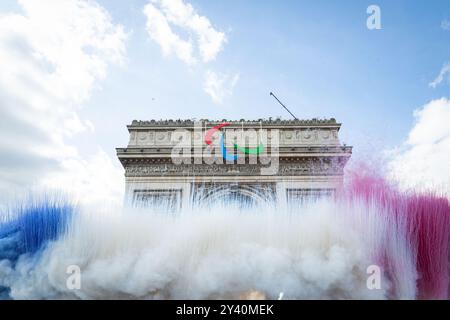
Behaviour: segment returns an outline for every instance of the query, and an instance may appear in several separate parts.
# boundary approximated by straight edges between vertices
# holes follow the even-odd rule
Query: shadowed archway
[[[207,206],[216,204],[241,208],[250,208],[269,203],[275,200],[274,186],[271,184],[266,184],[262,185],[256,184],[226,183],[228,184],[210,184],[194,185],[194,196],[195,194],[194,202],[200,205],[207,205]]]

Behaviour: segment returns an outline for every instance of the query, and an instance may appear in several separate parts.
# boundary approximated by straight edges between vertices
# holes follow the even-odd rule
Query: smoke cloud
[[[265,205],[251,211],[217,204],[184,210],[178,213],[169,213],[150,208],[84,211],[75,208],[71,219],[27,219],[27,234],[48,230],[34,246],[23,247],[25,229],[19,226],[11,232],[11,222],[7,218],[0,229],[0,286],[3,298],[24,299],[223,299],[261,298],[276,299],[282,294],[284,299],[386,299],[447,298],[449,283],[448,271],[450,211],[447,200],[431,196],[417,196],[397,193],[376,179],[355,179],[347,191],[333,199],[328,199],[293,207]],[[80,289],[74,289],[67,285],[69,277],[68,268],[74,265],[80,268]],[[366,272],[374,266],[380,269],[378,289],[368,286],[369,278],[376,275]]]

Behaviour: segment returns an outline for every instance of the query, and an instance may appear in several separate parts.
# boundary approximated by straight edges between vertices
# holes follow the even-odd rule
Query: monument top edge
[[[156,119],[141,121],[143,120],[133,120],[129,127],[164,126],[191,126],[198,122],[212,124],[217,124],[225,122],[236,125],[240,125],[244,124],[249,125],[264,125],[297,126],[322,126],[326,125],[338,126],[342,125],[333,118],[327,119],[320,119],[316,118],[308,119],[292,119],[288,120],[277,118],[276,119],[268,118],[269,119],[245,120],[247,119],[233,120],[224,119],[220,120],[198,119],[180,119],[154,120]]]

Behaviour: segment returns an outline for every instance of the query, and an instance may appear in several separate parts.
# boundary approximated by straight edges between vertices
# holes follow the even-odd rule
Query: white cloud
[[[233,90],[239,80],[239,73],[232,76],[228,74],[219,74],[213,71],[209,70],[205,73],[204,86],[204,91],[209,94],[212,99],[215,103],[219,104],[223,103],[226,98],[232,95]]]
[[[77,178],[65,163],[78,160],[80,166],[90,167],[88,163],[79,155],[77,148],[66,143],[66,138],[87,130],[93,131],[92,123],[79,118],[78,111],[80,107],[91,95],[92,91],[105,76],[109,64],[122,64],[124,60],[126,35],[122,26],[113,24],[107,11],[92,1],[78,0],[17,0],[24,13],[8,13],[0,15],[0,150],[2,156],[0,163],[0,189],[9,190],[13,187],[20,189],[30,185],[43,182],[49,174],[61,173],[71,179]]]
[[[167,55],[174,53],[179,59],[190,65],[194,64],[199,60],[205,63],[214,60],[219,52],[223,49],[226,39],[225,33],[216,30],[207,17],[199,15],[192,6],[192,5],[181,0],[152,0],[144,7],[144,13],[147,18],[147,30],[152,40],[159,44],[164,54]],[[172,26],[179,28],[189,35],[184,38],[174,32]]]
[[[147,30],[151,38],[160,45],[164,55],[169,55],[173,53],[181,60],[189,65],[194,64],[196,60],[193,55],[193,45],[191,41],[186,41],[182,39],[176,34],[172,30],[166,17],[163,13],[152,5],[149,4],[145,6],[144,11],[147,17]]]
[[[450,62],[447,62],[442,68],[439,74],[429,85],[434,88],[435,88],[444,81],[444,79],[450,72]]]
[[[61,164],[63,171],[57,171],[51,172],[41,181],[47,188],[66,191],[75,199],[84,205],[96,205],[100,204],[103,206],[113,204],[120,204],[123,198],[124,184],[124,177],[122,171],[118,170],[111,159],[103,150],[99,149],[94,155],[84,158],[79,156],[62,159]]]
[[[450,100],[442,98],[430,102],[414,112],[416,122],[409,134],[408,138],[403,147],[398,149],[393,152],[394,157],[390,164],[390,170],[392,177],[400,183],[404,188],[412,188],[422,190],[434,190],[445,194],[450,195]]]
[[[448,20],[443,20],[441,23],[441,28],[444,30],[449,31],[450,29],[450,21]]]
[[[198,14],[192,5],[182,0],[150,0],[148,4],[144,7],[144,13],[147,18],[146,28],[150,38],[160,46],[163,53],[166,56],[173,54],[179,59],[190,66],[200,63],[207,63],[215,59],[224,46],[227,41],[225,33],[216,30],[207,17]],[[231,95],[233,89],[239,78],[238,74],[232,77],[228,75],[217,73],[208,69],[204,76],[203,90],[210,96],[214,103],[221,104],[225,98]],[[184,37],[174,31],[178,29],[183,33]]]

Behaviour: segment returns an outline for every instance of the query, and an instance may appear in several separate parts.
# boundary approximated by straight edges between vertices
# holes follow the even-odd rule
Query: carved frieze
[[[231,165],[227,164],[215,164],[187,165],[185,164],[179,165],[171,164],[134,164],[125,166],[125,175],[128,177],[155,176],[212,176],[216,175],[225,176],[237,176],[260,175],[262,165],[238,164]],[[323,175],[333,175],[342,174],[343,166],[336,162],[320,161],[307,161],[296,163],[280,163],[276,176]]]

